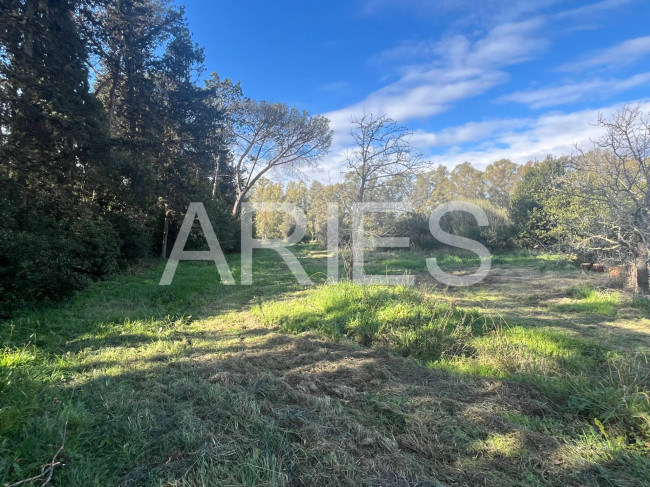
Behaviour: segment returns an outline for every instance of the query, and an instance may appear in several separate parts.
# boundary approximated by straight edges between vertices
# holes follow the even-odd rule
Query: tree
[[[85,67],[87,54],[72,18],[75,1],[44,2],[27,0],[10,2],[3,7],[0,29],[0,73],[2,80],[0,91],[0,166],[5,174],[16,182],[22,206],[27,206],[28,200],[37,201],[48,200],[56,209],[59,216],[73,207],[82,191],[89,199],[94,189],[92,179],[97,177],[105,149],[106,136],[100,106],[89,92],[88,73]]]
[[[294,181],[292,180],[287,183],[284,194],[283,201],[294,205],[299,208],[302,212],[306,214],[309,206],[309,191],[305,181]],[[295,221],[293,216],[288,214],[284,214],[282,225],[282,233],[285,238],[291,235],[295,227]]]
[[[96,74],[94,90],[105,106],[109,129],[112,136],[139,141],[141,144],[146,142],[156,120],[152,95],[155,89],[150,73],[154,68],[158,51],[163,50],[166,42],[171,36],[173,28],[182,20],[182,11],[169,6],[169,0],[99,0],[94,8],[79,9],[78,20],[87,43],[97,65],[92,67]]]
[[[209,103],[210,91],[196,86],[192,80],[200,74],[204,58],[202,49],[193,43],[188,29],[184,22],[179,22],[172,32],[173,36],[167,46],[165,53],[155,65],[154,75],[156,103],[158,107],[159,121],[162,131],[160,135],[160,151],[152,161],[156,175],[156,198],[163,215],[163,224],[161,246],[161,257],[166,258],[170,222],[179,224],[189,203],[209,194],[211,189],[210,178],[213,168],[213,160],[219,156],[212,153],[216,148],[211,138],[215,132],[222,116],[221,112]]]
[[[481,200],[486,198],[486,186],[483,173],[474,167],[469,162],[465,162],[456,166],[450,173],[451,199],[468,200]]]
[[[211,93],[208,100],[209,106],[220,113],[220,117],[210,137],[211,143],[218,150],[214,150],[212,182],[212,197],[216,198],[218,194],[231,200],[230,206],[234,205],[235,198],[234,189],[234,175],[232,154],[228,148],[234,145],[235,139],[232,129],[232,113],[234,104],[240,102],[244,99],[242,90],[239,82],[234,83],[229,79],[222,80],[217,73],[213,72],[210,79],[206,81],[206,89]]]
[[[484,174],[485,189],[488,195],[488,199],[496,206],[506,210],[510,207],[510,196],[515,186],[522,176],[522,171],[521,167],[508,159],[502,159],[490,164],[486,167]]]
[[[423,161],[420,155],[410,143],[412,133],[405,127],[385,115],[376,116],[371,113],[351,120],[352,126],[351,134],[356,146],[347,153],[346,160],[349,171],[343,184],[352,190],[348,198],[343,198],[343,203],[351,206],[355,203],[362,203],[370,200],[392,184],[405,182],[408,176],[412,176]],[[356,214],[346,207],[349,221],[347,226],[349,234],[343,237],[341,254],[348,277],[354,274],[354,263],[362,249],[357,244],[362,241],[359,232],[360,222],[355,220]],[[382,222],[394,221],[394,215],[375,215],[365,228],[382,227]]]
[[[266,239],[275,238],[283,238],[288,235],[284,234],[283,224],[285,216],[282,212],[261,210],[254,213],[254,224],[255,234],[260,238]],[[281,183],[277,183],[265,178],[260,178],[257,184],[251,194],[250,201],[258,203],[279,203],[283,201],[284,197],[283,187]]]
[[[558,198],[555,209],[561,223],[567,227],[572,235],[571,243],[575,248],[597,253],[600,257],[616,261],[627,261],[633,266],[637,292],[649,293],[648,268],[650,237],[650,114],[643,114],[639,107],[624,106],[620,111],[610,118],[599,115],[598,124],[605,129],[605,134],[595,142],[596,151],[582,152],[570,161],[569,170],[564,180],[565,190],[578,204],[574,205],[575,211],[567,211],[566,198]]]
[[[548,208],[550,199],[554,193],[554,188],[558,188],[565,171],[566,158],[554,158],[550,154],[546,159],[531,166],[525,171],[521,179],[512,192],[509,215],[519,234],[520,239],[525,245],[545,247],[557,243],[557,236],[554,230],[556,223]]]
[[[449,172],[446,166],[440,165],[434,170],[417,175],[413,186],[413,190],[409,198],[415,211],[424,215],[430,215],[433,210],[439,205],[452,199],[451,194],[451,185],[449,179]]]
[[[353,126],[351,133],[356,146],[346,156],[347,166],[356,178],[357,191],[353,198],[355,202],[366,202],[368,192],[380,187],[393,177],[411,175],[423,162],[420,155],[410,143],[412,133],[405,127],[401,126],[394,120],[384,115],[376,116],[372,114],[365,114],[360,118],[353,118],[351,122]]]
[[[78,2],[70,1],[9,0],[0,7],[0,159],[0,246],[3,250],[0,260],[0,300],[3,304],[0,315],[26,301],[63,298],[89,281],[116,269],[120,244],[111,225],[102,219],[101,194],[106,178],[107,135],[100,105],[89,91],[86,50],[72,17]]]
[[[326,185],[314,180],[309,190],[309,202],[308,209],[306,214],[309,233],[312,239],[322,245],[327,245],[328,217],[328,203],[340,203],[343,199],[343,185],[339,183],[335,184]]]
[[[95,91],[104,106],[112,139],[113,179],[122,183],[115,185],[111,213],[128,243],[136,239],[135,248],[158,248],[161,256],[166,257],[169,237],[179,225],[189,201],[213,199],[214,204],[210,208],[222,208],[221,202],[215,201],[228,191],[228,180],[214,177],[215,167],[222,167],[229,159],[222,128],[225,124],[225,110],[216,102],[214,86],[199,87],[196,83],[203,71],[203,50],[192,41],[182,8],[173,7],[168,0],[95,0],[100,4],[94,9],[81,9],[77,17],[95,59]]]
[[[234,215],[238,215],[242,203],[257,181],[270,171],[275,170],[293,171],[308,166],[314,167],[320,159],[328,152],[332,138],[332,132],[329,128],[329,122],[325,117],[309,115],[306,111],[301,112],[281,103],[270,103],[265,101],[241,100],[231,104],[230,113],[232,122],[230,126],[234,154],[233,167],[236,195],[232,211]]]

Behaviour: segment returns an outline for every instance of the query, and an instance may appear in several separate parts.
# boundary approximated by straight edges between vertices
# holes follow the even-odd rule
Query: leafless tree
[[[347,153],[347,166],[358,178],[358,192],[355,198],[356,202],[364,202],[369,189],[376,188],[382,185],[385,181],[412,173],[423,161],[420,155],[410,143],[412,132],[385,115],[375,116],[371,114],[365,114],[360,118],[353,118],[351,122],[353,126],[351,134],[355,142],[355,148]]]
[[[351,134],[356,146],[347,153],[346,161],[356,187],[354,192],[349,199],[349,203],[362,203],[369,200],[369,193],[377,190],[414,173],[423,162],[421,155],[410,143],[412,132],[385,115],[376,116],[371,113],[351,120],[352,126]],[[358,234],[359,222],[353,221],[348,235],[342,235],[341,253],[348,278],[353,274],[355,254],[359,251],[356,244],[361,240]],[[348,214],[352,210],[347,208]]]
[[[315,167],[318,160],[328,152],[332,138],[332,132],[329,128],[329,120],[321,115],[313,116],[282,104],[250,100],[240,100],[231,105],[231,138],[234,156],[232,163],[236,190],[236,200],[232,210],[235,215],[239,213],[242,202],[256,182],[265,174],[274,169],[294,170],[307,166]]]
[[[576,176],[572,178],[575,192],[584,203],[594,209],[582,218],[582,241],[585,248],[602,252],[630,262],[635,270],[636,287],[639,292],[648,293],[648,265],[650,238],[650,114],[643,114],[639,107],[625,106],[611,118],[599,115],[598,124],[605,129],[605,135],[595,141],[596,150],[579,154],[571,166]]]

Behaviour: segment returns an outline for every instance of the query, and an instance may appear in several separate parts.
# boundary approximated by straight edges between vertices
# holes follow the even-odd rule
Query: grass
[[[363,345],[382,344],[404,355],[409,355],[449,372],[514,380],[535,385],[548,401],[561,406],[557,412],[569,413],[610,426],[617,434],[641,445],[650,440],[650,398],[647,393],[648,378],[647,361],[611,351],[597,343],[546,328],[512,327],[478,309],[462,309],[416,289],[406,287],[360,286],[345,282],[340,284],[323,286],[303,298],[287,302],[272,302],[254,307],[254,314],[266,323],[293,334],[307,330],[317,330],[331,337],[348,337]],[[586,290],[571,291],[572,296],[581,295],[589,304],[620,303]],[[609,311],[609,308],[596,307],[589,312]],[[583,308],[571,308],[582,312]]]
[[[304,298],[291,301],[272,301],[256,305],[253,310],[254,315],[267,324],[280,327],[283,331],[294,333],[310,330],[316,330],[334,338],[345,336],[364,346],[375,344],[384,344],[404,355],[410,355],[423,360],[434,360],[463,347],[468,337],[478,333],[482,333],[497,325],[477,310],[461,310],[448,303],[438,301],[412,288],[403,286],[363,286],[342,282],[338,284],[319,287]]]
[[[567,301],[557,305],[558,310],[577,313],[594,314],[608,316],[613,316],[624,300],[623,296],[619,292],[608,290],[595,290],[589,284],[570,288],[567,293]]]
[[[588,334],[601,328],[570,328],[566,317],[603,328],[624,314],[647,323],[646,303],[621,294],[615,299],[574,283],[578,275],[554,257],[514,254],[496,260],[498,282],[455,293],[424,284],[416,287],[355,286],[348,283],[325,285],[325,252],[306,245],[295,250],[317,285],[307,289],[300,287],[273,252],[255,252],[254,286],[222,286],[213,264],[181,263],[172,287],[157,286],[163,267],[156,262],[88,289],[57,307],[25,310],[0,326],[0,477],[2,485],[40,474],[66,439],[52,483],[69,486],[106,485],[196,486],[201,485],[560,485],[640,485],[650,476],[647,363],[644,357]],[[511,278],[522,268],[527,279],[557,280],[567,302],[555,303],[535,294],[527,308],[508,304],[522,289]],[[419,253],[392,254],[369,254],[368,270],[385,268],[392,258],[396,273],[423,260]],[[647,335],[613,327],[631,343],[647,344]],[[463,256],[444,254],[439,261],[455,266],[469,261]],[[238,256],[228,256],[234,277],[239,279]],[[561,307],[584,302],[586,307]]]
[[[367,262],[365,269],[368,274],[402,273],[406,272],[421,273],[427,273],[426,258],[435,257],[441,269],[447,272],[466,272],[479,267],[480,259],[475,254],[457,249],[442,248],[434,252],[403,250],[395,250],[371,251],[367,252]],[[558,270],[578,272],[578,269],[572,259],[562,255],[525,251],[507,252],[501,252],[492,254],[491,266],[500,267],[515,266],[521,268],[530,268],[543,271],[550,270]]]

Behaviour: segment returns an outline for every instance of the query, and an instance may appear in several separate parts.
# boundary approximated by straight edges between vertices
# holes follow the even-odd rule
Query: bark
[[[643,243],[639,243],[635,264],[636,278],[636,291],[642,294],[649,294],[650,292],[649,284],[648,261],[648,249]]]
[[[162,241],[162,245],[161,256],[163,259],[167,258],[167,245],[169,229],[169,212],[166,204],[164,214],[164,223]]]
[[[234,204],[232,212],[233,216],[238,216],[241,208],[241,204],[243,199],[243,194],[239,196],[238,195]]]

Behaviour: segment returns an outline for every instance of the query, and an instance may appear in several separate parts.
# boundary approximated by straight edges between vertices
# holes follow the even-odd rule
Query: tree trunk
[[[643,243],[639,243],[635,264],[636,276],[636,291],[642,294],[650,294],[649,284],[648,261],[648,249]]]
[[[243,194],[239,196],[237,196],[232,212],[233,216],[238,216],[241,208],[241,204],[243,199]]]
[[[163,259],[167,259],[167,245],[169,229],[169,213],[167,205],[165,205],[164,217],[164,221],[162,241],[162,245],[161,256]]]
[[[212,189],[212,196],[213,200],[215,198],[218,184],[219,171],[218,164],[218,162],[215,168],[213,184]]]
[[[108,114],[108,121],[107,119],[108,127],[109,136],[113,136],[113,128],[114,110],[115,108],[117,76],[113,76],[111,83],[111,89],[110,87],[108,106],[107,110]]]

